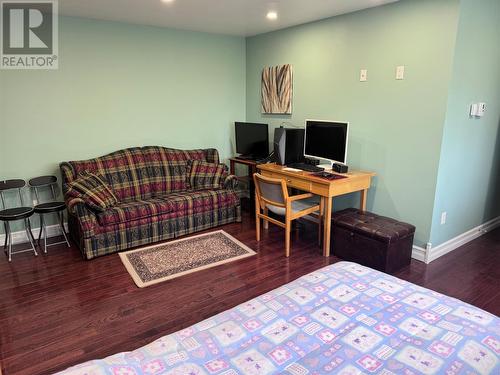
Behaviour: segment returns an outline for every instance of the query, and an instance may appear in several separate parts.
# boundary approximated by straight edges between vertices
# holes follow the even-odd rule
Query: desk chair
[[[31,226],[29,218],[34,214],[34,208],[23,206],[22,188],[26,185],[26,181],[19,179],[11,179],[13,180],[0,181],[0,196],[2,205],[2,209],[0,212],[0,221],[4,222],[5,234],[4,250],[8,247],[8,261],[11,262],[13,254],[30,251],[33,251],[35,256],[38,255],[35,248],[33,235],[31,230]],[[31,245],[31,248],[24,250],[18,250],[14,252],[12,250],[12,234],[10,222],[23,220],[27,237]],[[21,206],[12,208],[7,208],[4,197],[4,193],[11,190],[17,190]]]
[[[39,214],[40,220],[40,231],[38,237],[38,244],[40,245],[41,238],[43,232],[44,249],[44,253],[47,253],[47,247],[65,243],[69,247],[71,246],[67,237],[64,227],[64,213],[66,206],[64,201],[56,201],[56,194],[55,187],[57,184],[57,176],[42,176],[30,179],[29,184],[34,190],[37,203],[34,208],[35,213]],[[64,238],[64,241],[48,244],[47,243],[47,229],[45,215],[49,214],[54,214],[57,216],[59,227]],[[41,202],[40,195],[42,189],[49,189],[51,194],[51,200],[46,202]]]
[[[319,229],[321,232],[322,222],[322,211],[319,204],[306,202],[298,202],[314,196],[313,194],[307,193],[293,196],[289,196],[287,186],[285,180],[266,177],[257,173],[253,175],[255,186],[255,193],[256,197],[255,201],[256,213],[256,239],[260,242],[260,219],[264,219],[264,229],[268,228],[268,221],[285,229],[285,254],[288,258],[290,254],[290,236],[292,221],[299,218],[313,213],[317,213],[319,218]],[[270,211],[280,216],[284,216],[285,222],[281,222],[267,215]]]

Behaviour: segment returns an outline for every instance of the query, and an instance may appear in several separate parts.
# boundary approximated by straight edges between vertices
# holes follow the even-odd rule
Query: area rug
[[[255,255],[256,253],[248,247],[224,231],[217,231],[190,237],[161,244],[145,247],[120,253],[119,255],[124,265],[138,287],[142,288],[197,271],[213,267],[239,259]]]

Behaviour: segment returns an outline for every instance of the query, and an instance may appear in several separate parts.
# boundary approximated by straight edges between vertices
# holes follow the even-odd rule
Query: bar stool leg
[[[10,225],[7,221],[6,223],[8,236],[8,261],[11,262],[12,258],[12,239],[11,234]]]
[[[4,230],[5,238],[4,247],[4,251],[7,247],[7,243],[8,235],[7,225],[5,221],[4,223]]]
[[[8,252],[8,246],[9,232],[9,228],[6,221],[5,223],[4,221],[5,234],[5,238],[4,253],[7,254]]]
[[[36,257],[38,254],[34,244],[34,240],[33,235],[31,231],[31,227],[29,219],[30,218],[26,219],[25,220],[25,228],[27,236],[31,245],[33,251]]]
[[[36,243],[36,241],[34,237],[31,225],[30,218],[27,218],[27,222],[29,233],[34,244]]]
[[[65,231],[64,224],[64,213],[62,210],[59,214],[58,212],[59,220],[59,224],[63,235],[66,243],[68,247],[72,247],[71,246],[69,242]]]
[[[47,230],[46,225],[44,220],[43,227],[43,231],[44,247],[44,253],[47,254]]]
[[[37,242],[38,242],[38,246],[40,246],[40,244],[43,228],[44,222],[44,218],[43,214],[39,214],[40,220],[40,227],[39,234]]]

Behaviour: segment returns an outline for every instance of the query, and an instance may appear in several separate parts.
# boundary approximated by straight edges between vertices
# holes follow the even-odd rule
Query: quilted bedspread
[[[163,337],[139,349],[84,363],[61,372],[68,375],[99,374],[127,375],[138,374],[214,374],[221,375],[248,374],[257,375],[281,373],[297,375],[335,373],[340,374],[500,374],[500,318],[460,301],[351,262],[340,262],[318,270],[270,292],[183,330]]]

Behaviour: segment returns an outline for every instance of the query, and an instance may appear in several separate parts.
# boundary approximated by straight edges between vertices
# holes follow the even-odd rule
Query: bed
[[[60,373],[67,375],[100,374],[173,374],[186,375],[218,374],[229,375],[242,374],[259,375],[279,373],[297,375],[333,373],[342,374],[500,374],[500,318],[460,301],[357,264],[348,262],[339,262],[316,271],[272,291],[185,329],[163,337],[139,349],[88,362],[70,368]]]

